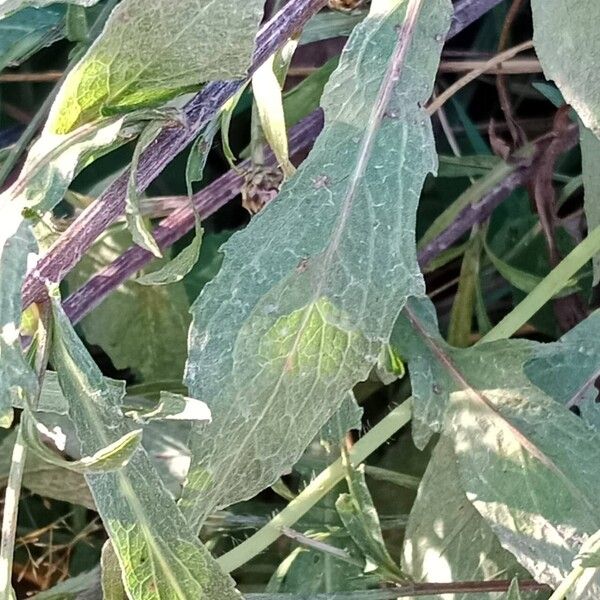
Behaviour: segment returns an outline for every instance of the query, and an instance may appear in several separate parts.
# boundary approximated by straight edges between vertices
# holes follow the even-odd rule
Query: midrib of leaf
[[[167,564],[163,559],[160,547],[156,542],[147,521],[145,511],[137,498],[135,491],[121,469],[117,473],[120,487],[131,506],[138,519],[138,525],[151,550],[167,579],[177,592],[177,597],[185,598],[186,596],[177,579],[172,573]],[[101,421],[97,408],[94,403],[89,401],[87,394],[83,394],[83,401],[91,418],[90,422],[102,447],[108,446],[111,442],[104,430],[100,425]],[[82,389],[89,388],[89,383],[82,377],[83,373],[74,362],[69,352],[63,352],[63,360],[68,360],[71,365],[71,377],[75,372],[79,384]]]
[[[330,263],[338,246],[362,177],[368,164],[375,139],[396,84],[400,76],[416,24],[418,16],[424,0],[409,0],[403,27],[399,31],[399,39],[374,105],[370,115],[369,126],[363,137],[353,176],[346,191],[332,240],[325,253],[313,302],[304,313],[303,319],[294,340],[288,359],[296,354],[313,311],[318,311],[324,324],[320,335],[324,336],[328,317],[319,311],[316,301],[320,298]],[[267,414],[271,409],[286,375],[285,367],[280,373],[271,393],[266,401],[258,419],[255,420],[248,435],[253,435]],[[244,444],[239,444],[236,452],[232,457],[227,470],[219,475],[225,478],[230,474],[240,456],[246,449]],[[319,377],[315,376],[313,386],[305,396],[308,401]],[[391,14],[396,7],[392,5],[387,14]],[[348,332],[348,340],[352,339],[352,332]]]
[[[114,104],[117,104],[117,100],[119,99],[120,95],[127,91],[130,87],[132,82],[135,81],[140,80],[141,76],[145,73],[151,65],[151,63],[146,63],[138,72],[133,75],[131,79],[115,92],[113,99]],[[176,45],[182,35],[190,28],[196,27],[198,19],[190,19],[186,25],[178,31],[178,32],[172,39],[172,43],[167,43],[166,48]],[[202,10],[208,10],[215,2],[215,0],[211,0],[207,5],[202,8]],[[199,10],[198,15],[202,14]]]
[[[550,470],[555,473],[558,477],[590,510],[590,514],[594,514],[596,509],[590,501],[570,479],[556,463],[513,424],[507,420],[488,398],[469,383],[468,379],[456,366],[448,354],[427,332],[414,312],[406,305],[404,309],[405,313],[412,325],[441,364],[458,384],[465,391],[478,403],[482,404],[504,423],[509,430],[514,434],[521,446]]]

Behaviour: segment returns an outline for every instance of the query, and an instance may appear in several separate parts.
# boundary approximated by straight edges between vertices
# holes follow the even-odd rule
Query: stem
[[[143,192],[171,161],[176,155],[180,153],[217,114],[221,108],[246,82],[251,75],[281,46],[308,21],[310,17],[323,7],[327,0],[297,0],[287,4],[277,15],[262,27],[258,35],[253,62],[246,79],[213,82],[205,86],[184,108],[184,125],[165,128],[158,137],[142,154],[139,161],[137,178],[138,192]],[[80,259],[100,234],[124,212],[125,202],[130,175],[129,168],[102,194],[98,200],[81,214],[73,224],[38,262],[35,268],[26,279],[23,288],[23,304],[24,308],[36,300],[45,298],[48,283],[58,283]]]
[[[578,565],[579,566],[574,567],[564,580],[561,583],[552,594],[548,600],[563,600],[567,594],[576,583],[580,577],[581,577],[585,570],[584,568]]]
[[[12,568],[16,534],[20,492],[23,478],[26,455],[26,448],[23,441],[21,428],[20,424],[17,428],[17,437],[13,449],[11,463],[5,495],[4,508],[2,524],[2,535],[0,545],[0,598],[9,600],[14,598],[11,583]]]
[[[168,248],[195,226],[194,210],[198,211],[202,219],[207,218],[240,193],[244,180],[243,172],[250,167],[250,160],[242,162],[235,170],[229,171],[193,196],[193,208],[187,205],[175,211],[153,230],[153,236],[162,251]],[[134,245],[112,263],[99,272],[64,302],[65,311],[73,323],[77,323],[104,299],[108,294],[154,258],[153,254],[138,246]],[[290,153],[292,157],[303,152],[312,145],[322,127],[323,115],[319,109],[290,130]],[[267,164],[274,164],[275,158],[270,151],[267,156]]]
[[[230,572],[244,564],[265,549],[282,535],[282,528],[290,527],[304,515],[337,484],[344,478],[345,472],[341,457],[323,471],[293,500],[276,516],[257,532],[232,550],[217,559],[218,563],[225,571]],[[411,400],[409,399],[392,411],[357,442],[349,452],[350,461],[354,464],[360,464],[373,452],[411,420]]]
[[[527,297],[507,315],[486,335],[481,339],[479,343],[492,341],[509,337],[522,326],[542,308],[546,302],[563,289],[565,285],[594,255],[600,251],[600,227],[595,229],[575,248],[529,293]]]

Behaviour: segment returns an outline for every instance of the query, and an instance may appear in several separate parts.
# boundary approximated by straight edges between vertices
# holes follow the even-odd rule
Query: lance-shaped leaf
[[[600,73],[597,67],[597,58],[600,53],[600,39],[595,33],[595,25],[600,19],[600,4],[595,0],[532,0],[535,48],[547,78],[555,81],[566,101],[574,107],[584,124],[600,137]]]
[[[181,503],[187,518],[197,526],[206,513],[255,494],[292,466],[316,432],[338,408],[354,385],[368,376],[407,296],[423,291],[423,281],[416,263],[414,231],[416,207],[425,175],[435,169],[436,159],[430,122],[421,105],[430,94],[449,17],[449,4],[446,0],[422,1],[373,1],[370,16],[355,29],[323,96],[326,126],[309,158],[282,190],[277,200],[224,246],[225,256],[219,275],[206,288],[193,308],[186,379],[192,396],[208,402],[214,419],[210,428],[198,427],[192,439],[193,460]]]
[[[102,33],[66,80],[56,100],[49,119],[50,131],[64,134],[81,125],[95,120],[114,111],[126,111],[163,102],[204,82],[217,79],[228,79],[243,76],[249,64],[255,37],[263,10],[264,0],[218,0],[179,0],[175,3],[169,0],[123,0],[112,13]]]
[[[584,360],[561,372],[574,384],[565,384],[550,396],[531,381],[532,369],[538,354],[544,359],[540,365],[547,372],[547,361],[553,350],[558,349],[556,364],[565,356],[560,343],[544,345],[526,340],[499,341],[468,349],[454,349],[445,344],[437,332],[430,303],[411,301],[407,306],[394,332],[394,344],[408,356],[413,388],[415,418],[423,425],[428,417],[437,431],[445,420],[443,431],[453,442],[463,488],[468,498],[490,526],[500,541],[537,580],[556,586],[570,571],[572,562],[583,542],[599,528],[600,518],[595,506],[600,489],[600,435],[565,407],[572,399],[559,394],[561,390],[578,390],[597,370],[597,364]],[[600,312],[596,312],[578,327],[594,331],[599,327]],[[575,338],[582,334],[576,331],[569,334]]]
[[[21,315],[21,304],[20,287],[26,271],[28,254],[35,249],[35,242],[28,224],[21,221],[21,216],[16,205],[10,204],[2,208],[2,224],[0,228],[0,396],[0,427],[7,427],[11,425],[13,414],[12,405],[19,403],[23,403],[25,396],[34,397],[38,386],[36,377],[23,355],[19,338]]]
[[[516,576],[529,579],[529,574],[521,568],[515,558],[501,546],[493,531],[468,500],[461,486],[452,442],[443,435],[435,448],[420,486],[417,498],[411,511],[405,534],[402,558],[402,570],[418,582],[434,582],[479,581]],[[474,597],[472,593],[454,594],[454,600],[469,600]],[[444,600],[445,595],[431,595],[431,599]]]
[[[151,600],[162,598],[226,600],[239,598],[231,579],[221,571],[216,562],[194,535],[158,476],[144,449],[140,446],[123,469],[108,473],[88,474],[86,478],[102,520],[110,536],[123,573],[123,581],[129,598],[137,600]],[[54,330],[51,360],[57,370],[61,387],[69,403],[69,413],[81,445],[81,454],[90,455],[128,433],[130,429],[119,407],[124,391],[108,384],[75,333],[59,304],[54,302]]]

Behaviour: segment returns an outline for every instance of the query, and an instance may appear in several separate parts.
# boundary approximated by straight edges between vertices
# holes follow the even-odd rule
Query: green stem
[[[600,251],[600,227],[594,230],[551,271],[528,295],[528,296],[507,315],[486,335],[478,343],[493,341],[510,337],[545,305],[544,304],[565,287],[565,285],[594,255]]]
[[[2,523],[2,535],[0,545],[0,600],[11,600],[15,598],[11,585],[11,579],[17,524],[19,500],[23,477],[26,455],[26,448],[23,442],[21,426],[18,426],[16,439],[13,449],[11,463],[5,495],[4,508]]]
[[[575,566],[572,570],[559,586],[552,594],[548,600],[563,600],[567,594],[575,584],[584,572],[586,570],[580,566]]]
[[[241,566],[268,547],[281,536],[283,527],[290,527],[304,515],[337,484],[344,478],[345,473],[341,457],[323,471],[293,500],[277,515],[256,533],[235,548],[219,558],[218,562],[225,571],[230,572]],[[392,411],[357,442],[348,453],[352,464],[360,464],[373,452],[383,444],[395,433],[410,421],[411,415],[411,400],[409,399]]]

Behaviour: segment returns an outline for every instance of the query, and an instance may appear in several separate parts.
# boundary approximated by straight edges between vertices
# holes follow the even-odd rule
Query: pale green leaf
[[[121,569],[111,541],[107,540],[102,547],[101,560],[101,580],[103,600],[126,600],[127,598],[121,577]]]
[[[0,69],[10,65],[18,64],[41,48],[50,44],[62,37],[62,25],[65,13],[64,8],[55,6],[39,10],[28,8],[0,21]]]
[[[92,455],[83,457],[75,461],[68,461],[62,458],[40,441],[38,433],[47,433],[47,429],[30,415],[25,413],[22,417],[24,423],[23,428],[24,440],[29,450],[43,460],[54,466],[83,474],[108,472],[120,469],[127,464],[137,449],[141,441],[142,431],[138,430],[129,431],[121,437],[96,451]]]
[[[232,120],[235,110],[247,88],[249,82],[248,80],[238,91],[235,95],[231,97],[223,107],[221,111],[221,140],[224,154],[231,168],[234,168],[236,157],[230,145],[229,134]]]
[[[110,536],[123,573],[123,581],[129,598],[133,600],[153,600],[160,598],[226,600],[239,598],[231,579],[221,571],[212,557],[192,532],[159,478],[145,451],[140,446],[127,465],[118,471],[88,475],[86,477],[105,527]],[[69,415],[74,424],[83,454],[90,455],[131,431],[120,410],[121,397],[115,387],[108,384],[78,338],[58,302],[54,301],[54,330],[51,360],[57,370],[62,390],[69,403]]]
[[[430,93],[449,16],[450,4],[445,0],[425,2],[374,1],[370,16],[356,28],[323,97],[326,127],[306,162],[283,188],[277,200],[224,246],[225,258],[220,272],[194,305],[186,379],[191,395],[208,402],[214,419],[210,427],[196,427],[192,442],[193,461],[180,505],[195,527],[213,509],[251,496],[272,483],[297,460],[318,429],[332,416],[354,385],[368,376],[407,296],[423,291],[423,282],[416,262],[414,236],[416,206],[425,175],[436,168],[435,152],[430,122],[421,106]],[[396,28],[402,23],[408,6],[411,16],[399,44]],[[391,85],[391,64],[399,71],[396,85]]]
[[[152,121],[142,131],[136,145],[132,159],[130,173],[125,201],[125,213],[127,221],[133,240],[136,244],[160,258],[162,257],[162,253],[151,233],[149,224],[143,216],[140,204],[141,200],[137,188],[137,175],[139,160],[143,151],[151,144],[161,131],[163,123]]]
[[[468,500],[461,486],[452,441],[442,436],[434,450],[419,489],[417,498],[412,508],[405,534],[402,558],[402,570],[417,582],[429,582],[486,581],[496,578],[506,579],[513,576],[530,577],[519,565],[515,558],[503,548],[492,530]],[[467,593],[452,595],[453,600],[488,599],[489,595]],[[429,600],[444,600],[447,595],[430,595]]]
[[[257,69],[252,78],[252,88],[257,112],[260,120],[262,131],[286,177],[293,176],[295,168],[290,161],[286,126],[285,121],[280,78],[277,75],[276,71],[280,53],[276,53]],[[286,71],[296,46],[295,40],[287,43],[294,48],[289,53],[289,58],[284,67]]]
[[[23,487],[43,497],[68,502],[72,504],[85,506],[91,510],[95,510],[94,502],[84,477],[80,474],[57,467],[40,458],[32,452],[27,452],[23,482]],[[0,447],[0,488],[4,488],[7,482],[11,461],[11,453],[17,433],[13,432],[2,440]]]
[[[100,0],[0,0],[0,19],[3,19],[9,15],[27,8],[28,7],[39,8],[46,7],[59,2],[79,5],[88,7],[95,4]],[[53,7],[53,10],[61,10],[61,8]]]
[[[588,231],[591,231],[600,225],[600,170],[598,166],[600,159],[600,139],[581,124],[580,127],[580,142],[582,166],[582,173],[584,189],[584,207],[586,216]],[[593,284],[596,285],[600,282],[600,254],[596,254],[593,259],[593,265],[594,273]]]
[[[158,104],[210,80],[235,78],[243,76],[249,64],[255,36],[262,13],[264,0],[179,0],[175,3],[168,0],[123,0],[111,14],[102,33],[68,77],[60,91],[49,118],[49,129],[56,133],[66,133],[113,111],[130,111],[135,108]]]
[[[600,39],[596,34],[596,25],[600,20],[600,4],[595,0],[532,0],[535,48],[547,78],[555,81],[565,99],[577,112],[586,127],[592,130],[596,136],[600,136],[600,73],[597,68],[597,58],[600,54]]]
[[[211,422],[211,417],[210,410],[204,402],[175,393],[165,391],[161,391],[160,396],[160,401],[157,407],[151,411],[146,413],[132,413],[133,418],[144,421],[161,420],[190,421]]]
[[[572,380],[572,385],[565,384],[551,397],[531,381],[531,366],[525,372],[525,364],[539,355],[548,359],[548,349],[564,350],[560,343],[544,345],[526,340],[499,341],[465,349],[450,348],[438,335],[430,303],[414,301],[408,305],[394,332],[395,343],[409,359],[414,401],[414,420],[419,428],[430,427],[438,432],[441,428],[453,442],[463,488],[469,499],[494,532],[500,541],[537,580],[556,586],[571,569],[571,563],[585,540],[599,528],[600,520],[594,506],[600,490],[598,467],[600,435],[564,406],[572,400],[558,392],[585,384],[597,370],[597,364],[589,360],[562,370],[563,376]],[[596,330],[600,316],[597,311],[578,327]]]
[[[99,567],[92,570],[70,578],[43,592],[41,592],[33,596],[33,600],[100,600],[102,591],[100,584],[100,576]]]
[[[344,36],[349,36],[352,32],[355,26],[363,20],[367,11],[355,11],[351,13],[345,13],[338,11],[329,11],[327,12],[320,12],[312,17],[303,30],[300,40],[300,44],[306,44],[323,40]]]
[[[357,403],[353,393],[351,391],[342,402],[340,407],[321,429],[317,437],[320,443],[332,446],[338,446],[343,442],[345,437],[350,430],[360,430],[363,410]]]
[[[363,466],[356,467],[346,462],[346,477],[349,493],[340,494],[335,505],[339,516],[346,529],[367,560],[366,571],[377,570],[388,580],[403,581],[405,578],[399,567],[392,559],[385,545],[382,533],[378,514],[366,483]]]
[[[35,250],[35,243],[28,224],[22,221],[18,206],[11,204],[2,208],[2,221],[0,227],[0,396],[0,427],[9,427],[12,422],[13,414],[12,404],[24,403],[25,396],[34,398],[38,387],[37,379],[23,354],[19,337],[21,318],[21,284],[26,272],[28,255]]]
[[[183,283],[179,282],[168,286],[142,286],[133,281],[128,281],[114,291],[82,321],[81,326],[87,341],[100,346],[108,354],[117,369],[130,368],[145,381],[154,381],[166,379],[181,379],[186,356],[186,346],[189,321],[188,311],[189,305]],[[111,263],[129,246],[131,239],[124,226],[116,226],[107,231],[89,251],[68,278],[69,285],[77,288],[103,267]],[[153,335],[152,343],[147,343],[149,331]]]

